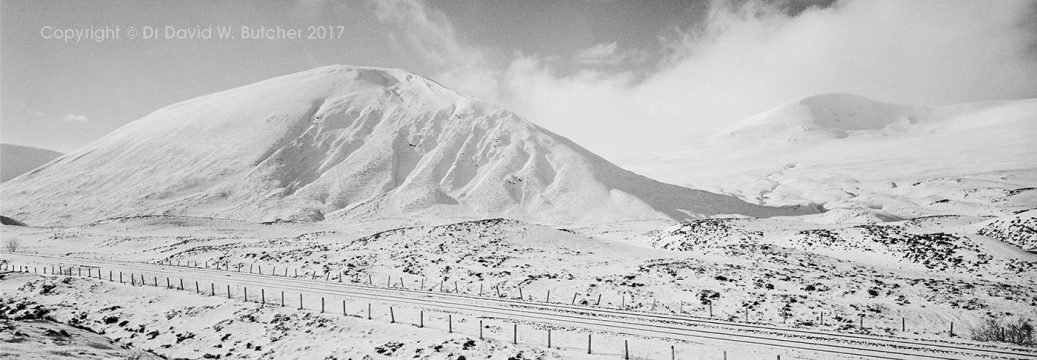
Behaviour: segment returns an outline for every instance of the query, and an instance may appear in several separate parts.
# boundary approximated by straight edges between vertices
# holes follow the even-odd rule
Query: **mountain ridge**
[[[821,204],[828,210],[839,209],[852,213],[870,213],[878,218],[904,218],[948,214],[987,216],[1003,216],[1035,205],[1025,195],[1009,196],[1013,189],[1037,186],[1037,149],[1030,140],[1037,135],[1037,99],[1006,100],[937,106],[917,106],[889,103],[849,94],[822,94],[787,103],[751,117],[686,148],[655,159],[633,169],[664,181],[734,195],[747,201],[768,205]]]
[[[0,182],[5,182],[32,170],[62,155],[60,152],[31,146],[3,143],[0,146],[0,164],[2,164],[2,168],[0,168]]]
[[[3,188],[5,212],[40,223],[95,220],[109,217],[155,214],[212,216],[255,221],[288,220],[365,219],[397,216],[508,217],[526,220],[569,223],[651,218],[687,219],[726,214],[754,216],[790,215],[817,212],[811,207],[771,208],[745,203],[733,197],[661,183],[620,168],[581,147],[502,108],[457,93],[423,77],[402,70],[339,65],[290,74],[180,102],[157,110]]]

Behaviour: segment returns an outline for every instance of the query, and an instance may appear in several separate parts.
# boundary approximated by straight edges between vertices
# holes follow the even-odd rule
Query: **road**
[[[137,285],[170,287],[199,293],[206,296],[222,296],[274,306],[290,306],[315,311],[341,300],[345,311],[348,298],[349,308],[356,310],[358,303],[377,304],[397,307],[392,319],[416,318],[406,311],[421,311],[424,324],[424,311],[439,312],[428,320],[451,314],[568,329],[577,328],[586,332],[655,339],[672,344],[709,344],[722,348],[726,345],[742,347],[751,346],[771,348],[816,358],[909,359],[1037,359],[1037,349],[988,347],[973,343],[912,339],[828,332],[763,324],[742,323],[705,318],[533,301],[394,287],[381,287],[370,284],[355,283],[348,279],[342,282],[192,267],[135,262],[7,253],[5,258],[14,269],[51,273],[50,266],[67,275],[89,277]],[[384,313],[374,314],[360,306],[359,316],[387,318]],[[330,306],[328,312],[335,312],[336,306]]]

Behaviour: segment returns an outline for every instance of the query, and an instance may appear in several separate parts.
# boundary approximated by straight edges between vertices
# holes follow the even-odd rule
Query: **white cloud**
[[[90,119],[85,115],[68,114],[63,117],[63,120],[84,123],[89,123]]]
[[[599,44],[582,50],[575,54],[574,59],[577,62],[586,65],[609,65],[613,66],[628,63],[640,63],[646,60],[648,55],[645,51],[636,49],[620,50],[617,42]]]
[[[383,23],[391,25],[398,30],[388,36],[397,46],[406,47],[407,53],[419,55],[436,73],[430,75],[445,85],[472,96],[492,100],[498,97],[501,62],[495,60],[494,50],[474,46],[460,39],[446,15],[415,0],[368,0],[376,16]]]
[[[850,0],[825,9],[811,9],[791,17],[770,5],[754,2],[734,4],[715,3],[706,23],[664,41],[671,53],[646,74],[595,70],[596,64],[615,62],[623,53],[616,43],[603,43],[579,52],[573,60],[586,63],[586,69],[562,76],[555,68],[556,60],[525,54],[494,58],[494,49],[480,48],[462,41],[444,15],[413,1],[380,2],[379,19],[401,26],[400,43],[416,50],[441,71],[431,75],[448,86],[502,104],[612,160],[625,164],[686,145],[698,134],[722,128],[751,115],[806,96],[831,92],[854,93],[894,102],[930,105],[1037,96],[1037,24],[1037,3],[1030,1],[938,1]]]

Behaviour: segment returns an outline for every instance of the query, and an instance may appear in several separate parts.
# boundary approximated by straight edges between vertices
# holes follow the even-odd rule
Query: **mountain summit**
[[[889,103],[876,100],[853,94],[833,93],[812,96],[780,106],[774,109],[748,118],[741,122],[738,129],[723,133],[715,140],[726,141],[730,139],[757,141],[761,140],[795,142],[813,142],[818,140],[846,138],[855,134],[888,135],[901,133],[931,121],[937,117],[937,111],[931,108]]]
[[[501,108],[458,94],[430,80],[402,70],[363,67],[331,66],[284,76],[170,105],[142,118],[27,175],[3,184],[4,213],[38,223],[86,221],[109,217],[154,214],[206,216],[257,221],[414,216],[471,217],[499,216],[556,223],[594,222],[654,218],[684,219],[721,214],[764,216],[814,212],[810,207],[774,208],[748,204],[733,197],[664,184],[622,169],[564,138],[539,127]]]

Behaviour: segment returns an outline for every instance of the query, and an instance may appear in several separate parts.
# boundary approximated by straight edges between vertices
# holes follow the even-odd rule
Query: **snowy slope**
[[[457,94],[429,80],[401,70],[334,66],[288,75],[178,103],[159,110],[65,156],[34,173],[4,185],[4,213],[39,223],[88,220],[145,214],[179,214],[263,221],[377,218],[416,215],[456,217],[497,216],[558,223],[657,218],[683,219],[720,214],[761,216],[813,212],[811,208],[775,209],[752,205],[732,197],[660,183],[619,168],[569,141],[498,107]]]
[[[60,156],[61,153],[49,150],[27,146],[10,144],[0,144],[0,182],[5,182],[11,179],[36,168]]]
[[[942,214],[1005,216],[1017,211],[1037,207],[1037,197],[1017,191],[1037,185],[1037,149],[1032,139],[1037,138],[1037,99],[976,103],[950,106],[926,107],[892,104],[848,94],[824,94],[790,103],[747,119],[728,130],[694,143],[682,151],[656,159],[634,169],[658,179],[683,185],[736,195],[751,202],[773,205],[820,203],[827,208],[870,213],[876,218],[893,219]]]

